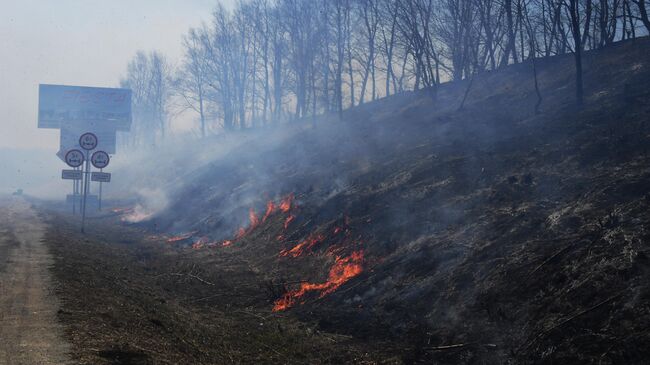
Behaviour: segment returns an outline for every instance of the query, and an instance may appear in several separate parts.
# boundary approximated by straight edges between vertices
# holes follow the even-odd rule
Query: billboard
[[[41,84],[39,84],[38,128],[45,128],[58,129],[75,122],[93,122],[97,124],[97,128],[129,131],[131,124],[131,89],[89,87]]]

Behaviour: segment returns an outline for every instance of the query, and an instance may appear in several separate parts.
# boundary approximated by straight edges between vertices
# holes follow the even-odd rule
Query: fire
[[[293,215],[291,215],[287,217],[284,223],[284,229],[286,230],[291,222],[295,219],[295,216]]]
[[[363,266],[364,252],[361,250],[353,252],[348,257],[337,257],[334,264],[329,271],[328,280],[323,283],[301,283],[300,288],[288,292],[281,298],[275,301],[273,311],[283,311],[295,305],[296,301],[310,292],[320,292],[319,299],[333,292],[346,282],[358,275],[363,271]]]
[[[272,200],[267,202],[265,212],[261,220],[252,206],[249,210],[249,223],[248,227],[241,227],[236,231],[232,240],[226,240],[222,242],[209,242],[208,237],[202,237],[192,244],[192,248],[199,249],[206,246],[211,247],[221,246],[226,247],[232,245],[234,241],[238,240],[242,238],[268,219],[272,214],[279,210],[283,212],[289,212],[292,207],[294,197],[292,193],[281,199],[278,205]],[[166,241],[169,243],[174,243],[192,238],[198,231],[171,237]],[[285,229],[296,218],[291,214],[285,221],[284,225]],[[300,248],[297,248],[291,255],[301,255]],[[302,245],[311,248],[316,242],[309,244]],[[133,212],[133,208],[129,208],[129,212]],[[283,239],[282,234],[277,240]],[[126,210],[118,209],[121,212]],[[117,207],[114,211],[117,211]],[[137,206],[135,210],[137,211]]]
[[[250,223],[248,229],[244,228],[245,227],[240,227],[235,234],[235,240],[241,239],[243,237],[248,233],[255,229],[260,223],[260,221],[254,209],[250,207],[249,212],[249,217]]]
[[[251,230],[258,226],[260,222],[259,219],[256,214],[254,209],[250,207],[249,212],[249,217],[250,223],[249,230]]]
[[[291,249],[289,250],[285,249],[281,251],[279,255],[283,257],[290,256],[294,257],[298,257],[310,250],[315,246],[320,243],[324,241],[325,237],[320,234],[315,234],[310,236],[306,239]]]
[[[137,223],[148,220],[153,216],[153,212],[149,211],[139,204],[132,208],[128,208],[118,211],[121,216],[120,221],[128,223]]]
[[[118,214],[126,214],[130,213],[135,209],[131,207],[123,207],[121,208],[115,208],[111,209],[112,212]]]
[[[247,232],[246,231],[243,227],[240,227],[236,233],[235,236],[235,240],[237,240],[241,238],[246,235]]]
[[[198,232],[194,231],[188,233],[170,237],[167,241],[169,243],[173,243],[191,238],[191,237]]]
[[[267,205],[266,211],[262,219],[262,222],[265,222],[270,215],[275,211],[276,207],[275,208],[275,204],[272,200],[268,202]]]
[[[294,196],[293,192],[282,199],[280,203],[279,208],[282,212],[287,213],[291,210],[293,201],[294,200]]]
[[[278,205],[272,200],[267,202],[265,212],[261,220],[256,213],[254,208],[249,208],[249,219],[250,223],[248,228],[240,227],[235,234],[234,240],[240,239],[253,230],[262,223],[264,223],[272,214],[278,210],[287,213],[292,209],[294,197],[293,193],[283,197]],[[286,230],[291,222],[295,219],[295,216],[290,215],[285,219],[284,228]]]
[[[201,237],[201,238],[196,241],[196,242],[191,245],[192,249],[199,249],[203,248],[206,244],[207,242],[207,238],[205,237]]]

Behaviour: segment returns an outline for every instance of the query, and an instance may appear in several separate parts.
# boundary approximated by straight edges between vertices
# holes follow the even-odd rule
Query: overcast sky
[[[219,0],[5,0],[0,0],[0,148],[27,148],[34,147],[58,150],[58,131],[37,129],[38,83],[112,87],[118,86],[120,77],[125,73],[127,63],[137,50],[159,50],[173,62],[178,63],[182,56],[181,37],[191,27],[200,25],[202,21],[209,22],[211,12]],[[220,0],[224,5],[229,6],[236,0]]]

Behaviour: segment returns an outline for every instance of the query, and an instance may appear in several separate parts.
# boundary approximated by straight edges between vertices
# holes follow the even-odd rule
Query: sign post
[[[84,156],[82,152],[78,149],[74,149],[69,151],[65,154],[64,159],[67,165],[75,169],[76,170],[63,170],[62,175],[62,179],[68,179],[71,175],[69,171],[78,171],[77,169],[83,164],[84,160]],[[73,215],[76,214],[76,203],[75,199],[77,195],[77,188],[79,179],[73,179]],[[66,171],[68,171],[67,175],[69,177],[66,177]],[[81,175],[81,172],[78,173]]]
[[[110,158],[107,152],[101,151],[97,151],[93,153],[91,158],[91,162],[94,167],[100,169],[100,174],[104,175],[108,175],[108,183],[110,180],[110,174],[103,174],[103,168],[107,167],[110,161]],[[102,185],[105,179],[97,178],[98,173],[93,173],[91,177],[92,181],[99,181],[98,211],[101,211],[102,191]]]
[[[85,227],[86,205],[87,196],[90,182],[90,151],[96,148],[98,141],[96,135],[92,133],[84,133],[79,140],[79,145],[84,149],[86,154],[85,159],[85,165],[83,189],[82,221],[81,228],[81,232],[85,234]]]
[[[116,154],[117,132],[127,132],[131,129],[132,119],[132,93],[131,89],[39,84],[38,116],[38,128],[53,129],[60,129],[60,148],[56,155],[81,175],[82,179],[77,179],[77,173],[65,172],[62,178],[73,180],[73,190],[71,198],[74,215],[79,201],[79,210],[82,215],[82,233],[85,227],[85,217],[90,181],[100,182],[98,204],[101,211],[102,184],[110,181],[110,174],[103,173],[102,169],[108,165],[109,154]],[[90,163],[101,171],[98,176],[91,176]],[[102,150],[97,155],[90,153],[94,150]]]

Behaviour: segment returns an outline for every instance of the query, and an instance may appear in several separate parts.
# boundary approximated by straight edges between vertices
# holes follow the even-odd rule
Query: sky
[[[180,63],[183,54],[181,39],[188,29],[210,21],[210,14],[219,0],[0,0],[0,149],[21,149],[36,148],[58,151],[59,135],[58,130],[37,129],[38,84],[42,83],[107,87],[116,87],[126,70],[126,65],[137,50],[159,50],[174,64]],[[236,0],[220,0],[227,7],[231,7]]]

